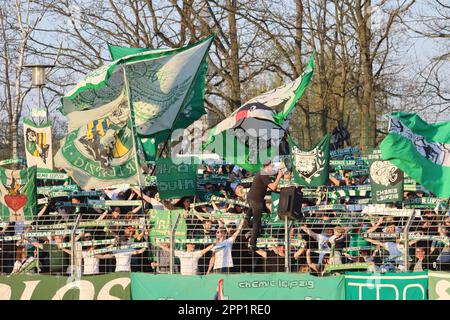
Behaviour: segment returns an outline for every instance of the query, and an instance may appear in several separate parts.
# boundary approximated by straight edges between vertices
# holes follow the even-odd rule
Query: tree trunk
[[[232,111],[240,107],[241,103],[240,79],[239,72],[239,48],[237,31],[236,20],[236,12],[237,8],[236,4],[237,0],[226,0],[226,5],[229,28],[230,52],[229,65],[232,82],[231,85],[231,94],[232,100],[231,107]]]

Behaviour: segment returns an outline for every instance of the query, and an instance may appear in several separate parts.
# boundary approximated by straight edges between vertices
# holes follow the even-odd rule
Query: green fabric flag
[[[187,127],[197,120],[203,115],[207,113],[204,108],[204,99],[206,84],[207,62],[207,56],[205,55],[195,76],[193,83],[186,96],[186,100],[180,110],[178,116],[171,129],[164,130],[155,134],[148,138],[140,136],[140,141],[147,161],[154,161],[156,158],[156,152],[158,144],[169,139],[170,135],[173,130]],[[108,49],[113,60],[121,59],[127,56],[144,52],[151,53],[165,52],[172,49],[161,49],[133,48],[120,46],[108,45]],[[154,139],[150,143],[150,139]]]
[[[139,178],[136,169],[133,146],[133,137],[131,129],[131,121],[126,117],[123,119],[116,117],[114,109],[110,111],[99,118],[95,119],[90,115],[91,111],[83,111],[75,112],[69,115],[69,132],[66,137],[62,142],[62,146],[55,157],[55,167],[64,168],[68,175],[83,189],[89,189],[106,187],[121,184],[139,184]],[[93,119],[87,123],[79,127],[76,123],[79,119],[85,119],[87,118]],[[77,119],[73,118],[73,114],[77,114]]]
[[[288,103],[284,104],[283,111],[279,112],[275,117],[276,121],[280,124],[285,120],[295,106],[297,102],[303,94],[309,84],[313,74],[315,65],[314,54],[310,58],[309,62],[306,68],[300,77],[295,80],[291,85],[295,88],[295,95],[290,97]]]
[[[0,167],[0,215],[2,220],[18,221],[31,220],[36,212],[37,201],[36,178],[37,168],[33,167],[21,170],[9,170]]]
[[[209,151],[221,155],[221,156],[225,163],[235,164],[246,170],[254,173],[260,170],[265,160],[272,159],[272,155],[278,154],[278,147],[271,147],[260,150],[254,147],[246,146],[245,143],[241,143],[237,138],[230,133],[224,131],[214,136],[210,143],[204,148]]]
[[[154,50],[131,54],[114,61],[90,73],[70,92],[63,98],[61,111],[68,116],[69,134],[55,158],[55,165],[66,170],[71,177],[84,189],[99,187],[106,187],[123,183],[136,184],[144,179],[139,178],[134,155],[133,143],[136,142],[138,150],[142,148],[147,159],[151,160],[159,142],[169,137],[169,133],[176,128],[183,127],[203,114],[204,75],[206,71],[206,59],[213,37],[209,37],[192,45],[178,49]],[[143,136],[155,139],[155,143],[142,143]]]
[[[394,165],[388,161],[383,161],[380,150],[375,150],[368,156],[372,201],[372,203],[391,203],[403,200],[403,172]]]
[[[108,44],[108,49],[110,53],[110,55],[113,60],[117,60],[126,57],[126,56],[148,51],[150,51],[153,49],[143,48],[132,48],[123,46],[119,46]]]
[[[289,142],[291,161],[293,165],[294,179],[296,183],[303,186],[314,187],[322,186],[328,184],[329,164],[329,149],[330,135],[327,135],[310,150],[300,150],[294,141],[289,135]]]
[[[429,300],[450,300],[450,272],[442,272],[428,271],[428,288]]]
[[[142,145],[142,149],[144,153],[145,159],[147,161],[155,161],[157,156],[157,146],[155,138],[141,138],[140,141]]]
[[[156,175],[158,191],[161,199],[175,198],[179,198],[196,194],[197,178],[197,165],[194,158],[184,158],[178,163],[174,163],[171,158],[159,158],[156,162]]]
[[[177,218],[177,214],[182,214],[186,212],[183,210],[158,210],[152,209],[148,211],[150,218],[150,229],[149,238],[151,243],[155,245],[159,239],[164,239],[166,240],[170,238],[172,229],[175,224]],[[181,216],[178,222],[177,227],[175,231],[175,240],[181,240],[186,239],[187,235],[187,227],[185,219]]]
[[[450,197],[450,122],[444,122],[432,124],[428,124],[416,114],[399,112],[391,115],[389,130],[388,134],[380,144],[383,160],[388,160],[406,174],[435,194],[440,197]]]

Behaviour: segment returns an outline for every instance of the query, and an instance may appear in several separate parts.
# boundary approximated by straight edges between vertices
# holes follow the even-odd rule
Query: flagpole
[[[131,128],[133,139],[133,146],[134,156],[135,160],[136,172],[138,176],[138,183],[141,196],[141,211],[144,217],[144,233],[147,226],[147,222],[145,212],[145,205],[143,195],[142,182],[139,161],[138,157],[137,136],[135,130],[135,125],[133,113],[133,109],[131,101],[129,86],[127,78],[126,70],[125,65],[122,65],[122,68],[124,80],[124,84],[126,89],[127,99],[130,115],[131,124]]]

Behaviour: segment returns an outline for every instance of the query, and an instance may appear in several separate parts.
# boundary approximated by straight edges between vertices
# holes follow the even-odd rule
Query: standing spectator
[[[198,267],[199,259],[203,256],[210,250],[213,248],[213,244],[210,245],[202,250],[195,250],[195,243],[188,242],[186,245],[186,251],[180,250],[174,250],[174,255],[180,259],[180,271],[182,275],[195,275],[199,274],[199,269]],[[162,249],[170,254],[170,247],[167,246],[157,245]]]
[[[62,275],[66,272],[66,270],[69,265],[69,257],[67,253],[62,249],[62,244],[64,241],[64,236],[60,235],[56,235],[49,238],[49,242],[45,243],[34,242],[30,241],[26,238],[25,239],[35,247],[45,251],[47,253],[49,260],[49,274]]]
[[[13,269],[15,261],[14,253],[15,249],[15,244],[13,240],[4,240],[0,241],[0,274],[10,274]],[[9,222],[0,232],[0,237],[7,236],[14,236],[14,222]]]
[[[100,259],[106,259],[115,258],[116,262],[115,272],[131,272],[131,258],[133,255],[137,255],[143,253],[146,249],[145,247],[138,250],[131,250],[129,249],[117,251],[116,252],[111,254],[97,255],[96,257]]]
[[[232,247],[234,242],[241,231],[243,226],[244,220],[241,220],[240,224],[236,231],[232,236],[227,239],[226,238],[227,233],[225,228],[219,227],[216,233],[217,235],[217,243],[213,246],[212,250],[214,253],[210,261],[209,267],[207,273],[208,274],[214,269],[214,273],[228,273],[233,266],[234,266],[231,251],[232,253]]]
[[[430,269],[430,264],[427,256],[426,255],[425,248],[421,247],[416,247],[415,252],[415,257],[414,261],[410,266],[410,271],[417,272],[425,271]]]
[[[267,250],[260,249],[256,251],[263,259],[263,272],[285,272],[285,257],[286,257],[284,244],[278,244],[277,246],[271,247]]]

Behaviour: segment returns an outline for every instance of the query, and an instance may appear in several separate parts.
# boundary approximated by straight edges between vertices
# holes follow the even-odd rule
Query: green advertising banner
[[[197,178],[197,165],[195,163],[193,158],[189,158],[183,159],[184,163],[174,163],[171,158],[159,158],[156,162],[156,177],[159,194],[161,199],[178,198],[194,195],[196,194]]]
[[[398,201],[402,201],[403,197],[403,172],[391,163],[388,161],[383,161],[380,150],[375,150],[368,156],[369,166],[369,174],[371,186],[372,203],[392,203]]]
[[[450,272],[436,272],[428,271],[428,286],[429,300],[450,300]]]
[[[223,300],[341,300],[345,300],[344,281],[344,276],[316,277],[307,274],[291,273],[243,274],[228,275],[222,274],[212,274],[204,276],[159,275],[140,273],[131,273],[132,284],[131,289],[132,300],[214,300],[218,291]]]
[[[57,276],[33,275],[22,275],[4,276],[0,277],[0,300],[130,300],[130,273],[126,272],[119,272],[103,275],[81,277],[81,280],[77,282],[70,282],[69,277]]]
[[[427,300],[428,292],[428,279],[427,272],[403,273],[372,274],[357,272],[348,272],[345,276],[345,286],[346,300]]]

